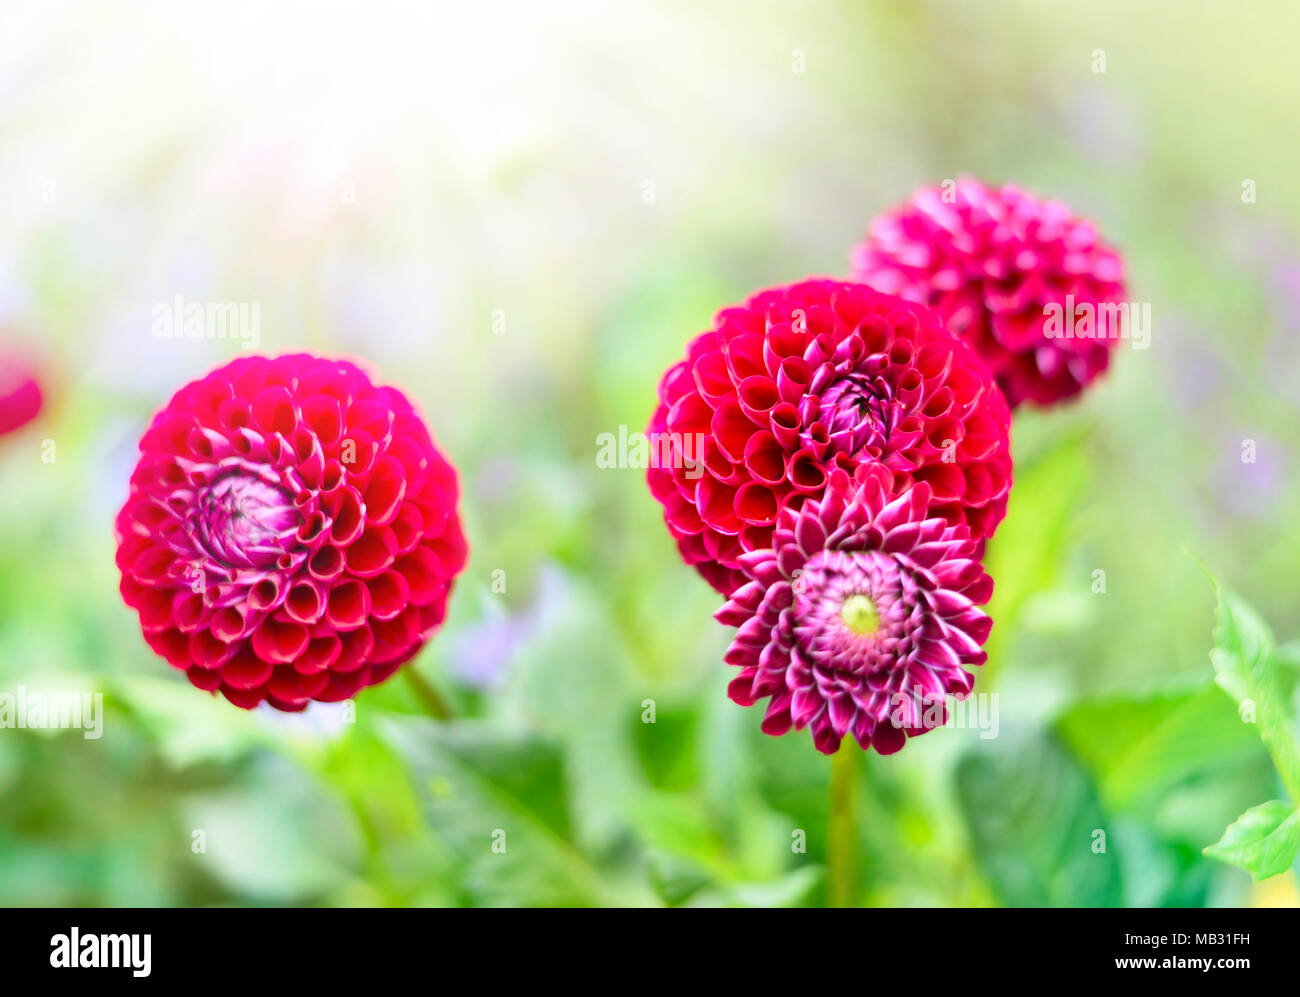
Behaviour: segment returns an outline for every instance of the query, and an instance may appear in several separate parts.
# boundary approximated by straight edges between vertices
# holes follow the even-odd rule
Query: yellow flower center
[[[855,634],[864,636],[877,633],[879,626],[879,617],[876,607],[870,598],[864,594],[856,593],[845,600],[841,607],[840,615],[846,626]]]

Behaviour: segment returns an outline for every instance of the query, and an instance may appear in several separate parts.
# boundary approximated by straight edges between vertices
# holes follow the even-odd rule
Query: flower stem
[[[828,829],[829,898],[831,907],[846,908],[855,906],[857,898],[857,838],[854,820],[855,790],[858,774],[858,760],[861,750],[851,737],[846,737],[831,759]]]
[[[407,667],[404,671],[417,696],[421,701],[428,713],[437,720],[448,720],[454,718],[454,712],[448,703],[430,682],[422,676],[413,668]]]

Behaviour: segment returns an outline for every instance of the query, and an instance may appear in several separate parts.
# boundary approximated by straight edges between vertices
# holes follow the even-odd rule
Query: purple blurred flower
[[[544,565],[541,570],[536,594],[528,606],[513,612],[502,608],[496,600],[488,602],[485,618],[449,637],[445,645],[452,672],[464,684],[480,690],[491,690],[503,686],[516,655],[542,628],[553,615],[554,608],[565,601],[566,584],[562,572],[553,565]]]

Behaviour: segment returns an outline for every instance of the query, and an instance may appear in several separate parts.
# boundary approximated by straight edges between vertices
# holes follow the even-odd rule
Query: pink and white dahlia
[[[437,449],[419,413],[396,388],[378,386],[352,362],[296,354],[238,359],[181,388],[154,419],[140,442],[141,455],[116,524],[122,597],[139,615],[146,642],[201,689],[219,692],[238,707],[251,708],[264,701],[281,710],[300,711],[310,700],[339,701],[385,679],[414,655],[442,622],[453,581],[466,562],[467,548],[457,513],[457,473]]]
[[[974,681],[966,666],[983,664],[991,619],[977,608],[989,600],[994,583],[980,566],[978,546],[966,525],[954,525],[931,512],[930,485],[921,482],[891,499],[889,474],[878,465],[863,465],[852,480],[843,470],[834,470],[824,492],[796,509],[783,508],[769,548],[743,553],[738,563],[747,580],[715,615],[720,622],[739,628],[724,660],[742,671],[729,685],[729,697],[744,707],[768,698],[761,729],[772,736],[807,727],[819,751],[833,754],[847,735],[885,755],[899,750],[907,739],[946,721],[946,696],[965,697]]]
[[[1010,410],[988,371],[969,346],[947,329],[936,312],[856,283],[822,279],[767,290],[717,315],[712,328],[688,344],[685,358],[666,371],[659,386],[659,404],[648,429],[653,458],[647,480],[683,559],[725,596],[744,579],[738,563],[745,553],[770,547],[780,514],[821,493],[832,470],[854,471],[863,464],[880,464],[891,474],[895,492],[918,482],[928,482],[933,515],[967,526],[977,540],[990,536],[1005,514],[1012,469],[1009,442]]]
[[[1061,201],[1043,200],[1012,185],[994,189],[965,177],[950,188],[921,188],[906,204],[875,219],[864,242],[853,251],[852,266],[854,277],[882,291],[937,308],[950,328],[971,343],[994,374],[1012,407],[1026,401],[1046,406],[1076,395],[1107,368],[1111,352],[1121,337],[1117,310],[1100,307],[1126,302],[1124,264],[1119,252],[1102,242],[1092,222],[1075,217]],[[1074,335],[1073,314],[1088,308],[1088,326]]]

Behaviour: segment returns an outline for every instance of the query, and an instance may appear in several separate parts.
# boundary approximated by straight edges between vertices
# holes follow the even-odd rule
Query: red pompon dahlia
[[[747,581],[715,615],[719,621],[739,628],[724,660],[742,671],[729,685],[728,696],[744,707],[769,697],[761,729],[772,736],[808,726],[818,751],[833,754],[847,735],[885,755],[899,750],[907,739],[947,722],[946,697],[965,698],[974,681],[964,666],[982,664],[992,620],[977,608],[990,598],[994,583],[980,566],[978,546],[967,528],[930,515],[930,486],[923,482],[890,499],[890,475],[878,465],[862,465],[852,481],[843,470],[835,470],[824,493],[795,509],[783,508],[770,549],[752,551],[739,559]]]
[[[762,291],[743,305],[720,311],[712,328],[689,343],[686,358],[668,370],[659,385],[660,404],[649,425],[650,463],[648,482],[684,560],[725,596],[744,580],[737,563],[744,553],[769,547],[780,512],[821,493],[832,469],[852,472],[863,463],[881,463],[893,476],[895,492],[922,480],[930,485],[934,515],[968,526],[976,540],[990,536],[1004,515],[1011,478],[1008,405],[972,348],[946,329],[935,311],[851,282],[823,279]]]
[[[0,436],[15,431],[35,419],[43,405],[43,391],[30,368],[16,358],[0,353]]]
[[[312,700],[337,702],[385,679],[417,652],[443,619],[454,578],[466,562],[467,548],[457,513],[458,484],[455,470],[438,451],[420,415],[398,389],[378,386],[352,362],[297,355],[240,358],[181,388],[145,431],[127,502],[116,520],[122,595],[138,613],[147,643],[201,689],[220,692],[235,705],[251,709],[264,701],[281,710],[300,711]]]
[[[1093,223],[1076,217],[1059,200],[1044,201],[1015,187],[990,188],[965,177],[950,187],[920,189],[907,204],[874,220],[866,241],[852,252],[853,276],[877,289],[935,307],[952,330],[969,340],[990,367],[1013,407],[1026,400],[1047,406],[1074,396],[1108,367],[1110,353],[1122,335],[1119,310],[1099,307],[1126,302],[1124,264],[1118,252],[1101,242]],[[1074,316],[1081,306],[1089,310],[1087,327],[1075,328]]]

